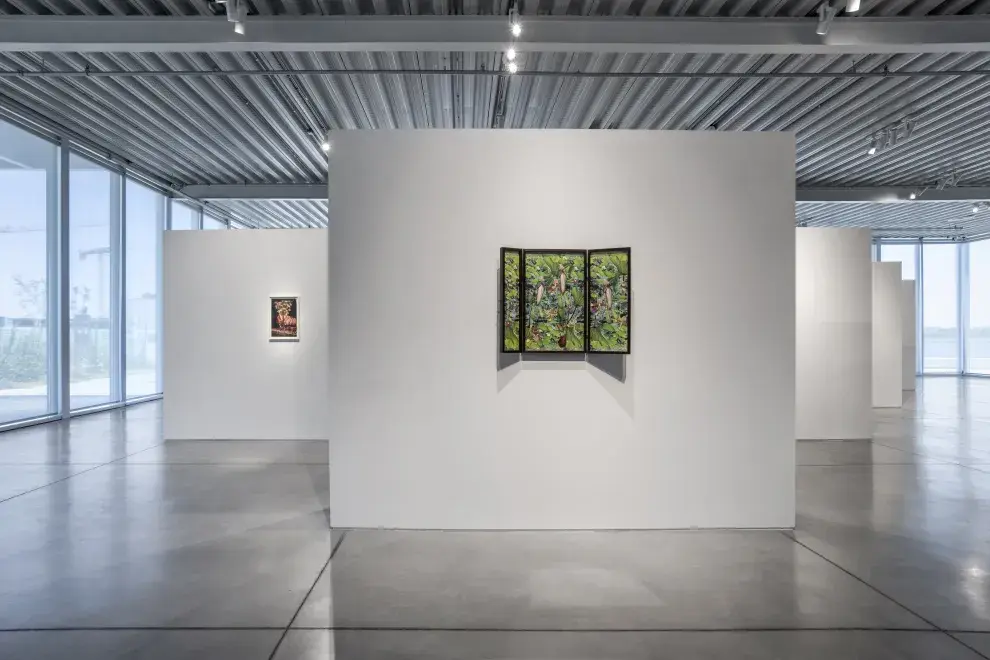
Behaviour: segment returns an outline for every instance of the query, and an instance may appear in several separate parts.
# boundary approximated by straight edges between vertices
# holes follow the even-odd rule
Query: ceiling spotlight
[[[848,0],[846,6],[846,13],[854,13],[859,11],[861,6],[861,0]]]
[[[522,32],[522,28],[521,24],[517,21],[513,21],[510,25],[510,31],[513,37],[517,37],[521,36]]]
[[[234,32],[242,36],[245,32],[245,23],[247,12],[246,0],[217,0],[219,3],[224,4],[227,20],[234,24]]]
[[[819,7],[819,21],[816,29],[816,33],[821,36],[826,36],[829,31],[837,10],[828,2],[823,2]]]
[[[974,204],[971,210],[974,214],[979,212],[980,211],[980,207],[979,204]]]
[[[518,65],[515,61],[510,61],[507,65],[507,69],[510,74],[515,74],[518,70]]]
[[[331,149],[331,144],[328,140],[324,140],[321,144],[320,146],[322,150],[323,151],[328,153]]]
[[[911,200],[915,200],[917,197],[917,193],[913,191],[909,194],[909,199]]]
[[[506,51],[505,56],[506,60],[510,62],[515,61],[517,53],[514,48],[510,48]]]

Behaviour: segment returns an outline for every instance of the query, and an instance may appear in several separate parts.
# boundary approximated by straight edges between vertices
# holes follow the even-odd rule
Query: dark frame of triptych
[[[613,354],[626,355],[631,354],[632,338],[632,278],[631,247],[585,250],[563,249],[546,249],[528,250],[517,248],[501,247],[500,252],[499,271],[499,336],[501,353],[562,354],[586,353],[591,354]],[[584,345],[580,350],[534,350],[526,348],[526,257],[530,254],[582,255],[584,260],[584,275],[583,284],[584,304],[583,329]],[[626,257],[627,271],[626,278],[627,298],[626,331],[627,341],[625,350],[617,351],[593,349],[591,345],[591,324],[590,311],[591,289],[591,266],[592,254],[624,253]],[[518,288],[518,349],[506,348],[506,298],[505,261],[506,253],[515,253],[519,259]]]
[[[499,271],[499,288],[500,292],[499,309],[499,327],[500,353],[520,353],[524,343],[523,335],[524,283],[522,269],[523,271],[524,250],[517,248],[502,247],[500,251]],[[518,283],[518,293],[519,309],[518,314],[519,330],[518,335],[519,347],[515,349],[506,348],[506,324],[505,326],[507,297],[505,274],[505,261],[507,253],[518,253],[519,262]]]
[[[588,274],[588,255],[586,250],[562,249],[539,249],[535,250],[523,250],[521,262],[521,273],[520,280],[521,284],[520,313],[520,352],[532,354],[578,354],[585,353],[588,343],[588,294],[587,290]],[[534,350],[526,348],[526,312],[527,306],[525,297],[526,287],[526,257],[531,254],[574,255],[581,255],[583,259],[584,269],[582,288],[584,294],[583,327],[583,334],[584,340],[583,345],[580,349],[546,350]]]
[[[586,319],[588,330],[586,336],[586,352],[596,354],[619,354],[624,355],[631,354],[632,338],[632,279],[631,248],[625,247],[623,248],[600,249],[588,250],[586,271],[588,282],[586,286],[586,305],[590,310],[590,278],[591,258],[593,254],[624,253],[626,257],[627,269],[627,286],[628,310],[626,321],[627,338],[626,350],[618,351],[608,351],[591,349],[590,314]]]

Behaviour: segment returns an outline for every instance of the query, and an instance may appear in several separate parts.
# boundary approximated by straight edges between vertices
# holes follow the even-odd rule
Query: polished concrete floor
[[[329,531],[327,446],[317,442],[162,442],[158,403],[0,434],[0,658],[282,660],[335,658],[557,660],[571,659],[800,658],[990,659],[990,380],[929,378],[903,409],[878,411],[873,442],[803,442],[798,445],[798,521],[795,533],[739,531],[623,532],[421,532]]]

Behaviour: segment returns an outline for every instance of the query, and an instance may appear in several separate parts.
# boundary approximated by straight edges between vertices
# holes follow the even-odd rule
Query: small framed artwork
[[[298,297],[279,296],[270,298],[270,341],[299,341]]]
[[[582,250],[524,250],[522,277],[524,284],[523,290],[522,351],[529,353],[582,353],[586,351],[586,324],[587,314],[586,281],[587,253]]]
[[[501,353],[515,353],[520,351],[521,311],[521,286],[522,282],[521,273],[522,250],[513,248],[502,248],[500,264],[501,280],[501,321],[500,325]]]
[[[589,316],[588,351],[593,353],[631,354],[631,248],[614,248],[588,251]]]

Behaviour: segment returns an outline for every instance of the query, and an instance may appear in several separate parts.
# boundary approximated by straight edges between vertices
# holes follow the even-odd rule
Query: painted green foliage
[[[589,323],[590,347],[592,352],[627,352],[629,348],[629,306],[630,254],[625,251],[590,252],[589,259]]]
[[[503,351],[518,351],[520,347],[520,315],[519,286],[521,262],[521,251],[505,249],[502,267],[503,275]]]
[[[526,308],[525,351],[581,352],[585,351],[585,253],[542,253],[525,252],[525,302]]]

